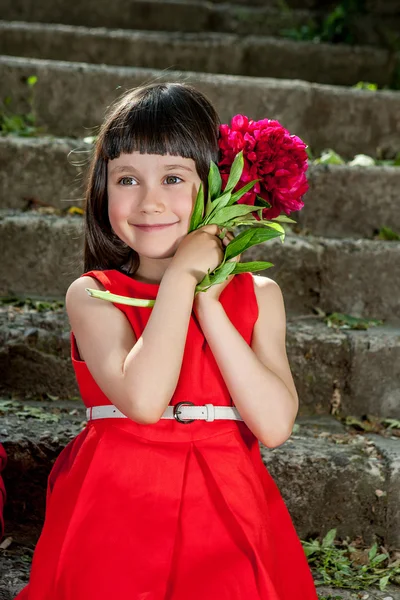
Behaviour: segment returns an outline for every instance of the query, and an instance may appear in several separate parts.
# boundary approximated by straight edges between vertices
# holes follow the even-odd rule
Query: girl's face
[[[151,259],[172,258],[180,242],[188,232],[191,215],[201,181],[197,173],[194,160],[173,155],[141,154],[137,151],[130,153],[123,153],[118,158],[108,161],[107,171],[108,213],[111,226],[116,235],[138,253],[140,257]],[[150,229],[143,229],[140,225],[165,225],[169,226]]]

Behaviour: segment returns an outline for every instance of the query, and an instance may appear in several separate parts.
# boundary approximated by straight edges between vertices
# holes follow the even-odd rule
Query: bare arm
[[[125,380],[128,388],[135,390],[135,400],[132,414],[150,422],[158,421],[169,402],[174,392],[179,378],[192,308],[195,288],[197,283],[194,278],[186,274],[167,269],[161,282],[154,307],[148,322],[141,336],[126,358],[123,370]]]
[[[281,445],[290,437],[298,410],[298,397],[290,369],[285,349],[286,321],[284,303],[280,288],[273,280],[263,277],[255,278],[259,315],[254,327],[251,346],[249,346],[231,322],[220,301],[212,299],[204,302],[197,309],[201,326],[223,376],[234,403],[247,425],[258,439],[267,447],[275,447]]]
[[[67,292],[66,299],[66,309],[80,352],[96,382],[112,403],[126,415],[139,423],[153,423],[158,421],[171,398],[178,382],[193,303],[196,280],[190,274],[168,268],[161,281],[155,305],[148,309],[151,314],[141,337],[137,340],[126,316],[110,302],[90,297],[85,290],[86,286],[104,289],[97,280],[87,277],[79,278],[72,283]]]

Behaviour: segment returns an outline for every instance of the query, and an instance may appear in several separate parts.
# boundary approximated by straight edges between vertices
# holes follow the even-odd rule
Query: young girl
[[[189,85],[156,83],[129,92],[111,108],[99,132],[89,173],[85,211],[84,273],[70,285],[66,295],[66,307],[71,326],[71,358],[88,418],[87,426],[60,454],[49,476],[45,523],[34,554],[29,584],[17,595],[17,600],[316,600],[317,596],[308,563],[285,504],[260,455],[258,440],[272,449],[289,439],[298,409],[298,399],[285,352],[285,311],[280,289],[273,279],[242,273],[195,295],[195,285],[220,264],[231,233],[221,242],[219,226],[209,225],[188,233],[191,215],[201,181],[206,188],[210,161],[218,162],[219,119],[210,101]],[[88,287],[136,298],[157,299],[152,308],[124,305],[89,296]]]

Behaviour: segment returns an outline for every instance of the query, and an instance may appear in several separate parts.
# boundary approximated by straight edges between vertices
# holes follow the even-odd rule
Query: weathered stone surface
[[[0,442],[4,445],[7,455],[7,465],[2,473],[7,491],[7,500],[4,513],[5,521],[32,526],[40,526],[44,517],[47,479],[54,462],[60,452],[82,429],[86,420],[83,402],[66,401],[40,402],[28,401],[17,403],[20,411],[26,407],[43,409],[34,416],[20,416],[16,408],[6,411],[2,410],[2,416],[0,430]]]
[[[33,3],[29,6],[22,3],[17,3],[10,0],[2,0],[2,13],[6,15],[8,20],[41,22],[48,23],[61,23],[73,25],[84,25],[92,27],[102,27],[102,26],[133,29],[142,28],[154,30],[162,29],[185,30],[188,26],[190,31],[201,31],[207,28],[213,10],[211,4],[207,2],[182,2],[170,0],[161,2],[151,2],[136,0],[134,2],[128,3],[118,0],[111,7],[109,3],[95,0],[86,0],[80,3],[66,3],[62,0],[56,0],[49,2]]]
[[[45,298],[63,298],[69,284],[82,273],[82,262],[81,258],[83,234],[82,218],[78,216],[72,216],[61,218],[50,215],[46,217],[25,213],[0,220],[1,242],[0,250],[5,267],[2,271],[0,283],[0,294],[5,295],[16,293],[20,294],[35,295]]]
[[[0,54],[58,60],[161,69],[170,68],[202,72],[304,80],[339,85],[355,85],[359,80],[372,81],[382,86],[391,84],[396,66],[396,56],[385,50],[341,45],[318,44],[310,42],[299,42],[271,37],[231,35],[218,33],[199,34],[113,30],[105,28],[92,28],[38,23],[32,24],[15,22],[0,24]]]
[[[381,226],[389,226],[395,231],[400,231],[400,213],[397,209],[398,191],[400,187],[400,169],[396,167],[359,167],[311,165],[307,173],[310,189],[304,198],[305,206],[301,211],[292,214],[298,225],[313,234],[339,238],[352,236],[371,237]],[[45,136],[36,138],[0,137],[0,162],[3,166],[0,182],[0,208],[23,210],[27,208],[31,199],[64,210],[72,206],[82,206],[83,190],[91,146],[81,140],[66,138],[54,138]]]
[[[43,2],[30,5],[20,5],[8,0],[3,0],[2,7],[9,20],[48,23],[59,23],[76,26],[121,28],[131,30],[198,32],[208,31],[234,33],[242,35],[256,35],[289,36],[288,32],[299,31],[302,27],[319,26],[324,18],[334,7],[336,3],[332,0],[290,0],[286,3],[290,10],[283,10],[279,0],[273,1],[258,0],[246,4],[241,0],[232,0],[229,4],[216,2],[196,1],[177,2],[173,0],[155,0],[135,1],[127,14],[127,7],[119,0],[114,3],[112,11],[102,3],[94,5],[94,0],[71,6],[57,2]],[[400,11],[395,0],[385,3],[372,0],[367,7],[367,12],[358,14],[357,18],[348,23],[354,43],[369,46],[373,45],[391,48],[399,35],[400,26]]]
[[[0,370],[1,376],[0,393],[15,394],[19,396],[36,397],[49,395],[70,398],[79,397],[79,392],[70,358],[70,328],[65,309],[39,311],[9,307],[0,308]]]
[[[400,246],[399,242],[359,240],[344,240],[324,239],[320,238],[320,242],[324,247],[321,263],[321,288],[320,303],[328,313],[336,311],[350,313],[356,316],[367,316],[378,319],[394,317],[399,318],[400,314]]]
[[[393,326],[381,326],[364,331],[332,329],[312,318],[299,320],[295,318],[287,322],[287,352],[299,399],[299,415],[326,415],[335,410],[336,414],[361,416],[366,414],[384,417],[400,418],[400,401],[398,385],[400,378],[400,329]],[[17,395],[21,397],[45,397],[49,395],[64,398],[79,398],[79,392],[70,358],[70,328],[65,309],[40,311],[10,307],[0,309],[0,368],[1,376],[0,393]]]
[[[13,111],[22,112],[28,111],[26,78],[32,75],[38,75],[38,81],[34,88],[34,109],[37,116],[37,124],[51,134],[65,136],[85,136],[94,132],[104,117],[104,109],[126,90],[155,78],[159,81],[183,81],[192,83],[209,97],[219,111],[222,122],[230,121],[231,117],[239,112],[244,113],[255,119],[268,117],[277,119],[293,133],[303,138],[316,154],[327,147],[333,147],[345,157],[361,152],[375,155],[377,147],[393,153],[398,150],[398,141],[400,133],[400,96],[397,92],[384,91],[373,93],[366,91],[296,81],[172,71],[168,72],[124,67],[115,67],[11,57],[0,57],[0,72],[3,88],[13,96]]]
[[[342,433],[327,433],[329,426],[325,430],[314,432],[306,426],[300,425],[300,430],[281,446],[272,450],[261,447],[264,464],[278,485],[291,513],[294,522],[302,524],[300,535],[304,537],[321,532],[327,533],[331,528],[337,527],[337,536],[354,535],[355,531],[361,529],[366,543],[372,540],[374,534],[381,535],[386,539],[386,512],[388,503],[396,503],[396,497],[377,497],[375,489],[387,490],[388,484],[384,461],[363,436],[347,436]],[[397,451],[400,446],[397,439]]]
[[[82,205],[83,193],[83,176],[91,147],[80,140],[67,139],[47,137],[27,138],[15,136],[0,137],[0,163],[2,167],[0,182],[0,207],[25,211],[31,202],[35,201],[37,206],[47,205],[66,210],[72,205]]]
[[[387,492],[389,498],[400,499],[400,463],[399,440],[390,439],[384,438],[375,434],[368,434],[368,438],[372,441],[375,447],[382,457],[386,465],[386,479],[388,483]],[[387,540],[389,544],[394,546],[399,547],[400,515],[400,501],[395,502],[389,502],[387,508],[386,520],[387,526]]]
[[[100,27],[104,26],[112,28],[197,32],[204,31],[236,31],[243,34],[252,33],[279,35],[281,31],[307,24],[316,14],[301,6],[299,10],[283,11],[278,3],[261,0],[246,5],[240,0],[240,6],[233,6],[234,3],[220,5],[202,1],[177,2],[173,0],[153,1],[136,1],[128,7],[120,0],[115,1],[112,11],[106,4],[88,0],[78,5],[69,6],[60,1],[36,3],[30,7],[14,3],[10,0],[3,0],[3,13],[7,15],[8,20],[48,23],[59,23],[80,26]],[[311,8],[322,8],[311,5]]]
[[[291,215],[299,225],[306,228],[315,235],[323,235],[329,237],[336,237],[357,236],[369,238],[383,226],[389,226],[395,231],[400,231],[400,212],[396,209],[400,185],[400,169],[396,167],[377,167],[367,168],[363,167],[331,166],[315,165],[310,168],[307,174],[310,188],[304,199],[305,206],[302,210]]]
[[[363,331],[330,329],[324,323],[314,323],[310,320],[301,321],[289,320],[287,328],[287,352],[299,397],[302,415],[325,414],[334,410],[343,415],[380,415],[386,417],[400,418],[400,402],[398,384],[400,380],[400,331],[399,327],[382,326]]]
[[[308,311],[318,306],[326,312],[338,312],[351,314],[357,317],[370,317],[380,319],[398,318],[400,311],[400,244],[395,242],[345,239],[338,240],[326,238],[286,236],[284,244],[277,239],[253,247],[242,254],[243,260],[267,260],[277,265],[262,273],[278,282],[282,289],[288,312],[293,313],[302,310]]]

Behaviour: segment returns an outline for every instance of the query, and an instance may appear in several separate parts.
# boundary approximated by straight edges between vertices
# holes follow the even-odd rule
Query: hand
[[[213,271],[221,264],[224,256],[224,242],[218,237],[222,230],[217,224],[210,224],[201,227],[187,234],[180,243],[168,268],[175,271],[177,270],[181,273],[186,273],[193,277],[197,284],[207,275],[208,270]]]
[[[222,292],[225,288],[228,285],[235,275],[230,275],[225,281],[219,284],[212,285],[207,291],[203,292],[199,292],[195,294],[194,301],[194,308],[198,308],[202,307],[206,303],[213,301],[219,301],[219,298]],[[222,241],[224,246],[226,246],[234,239],[234,235],[228,231]],[[226,262],[234,261],[240,262],[241,255],[239,255]]]

